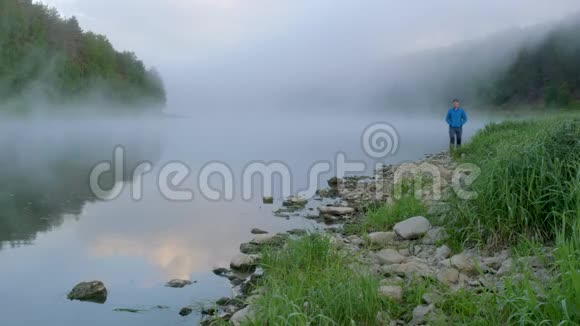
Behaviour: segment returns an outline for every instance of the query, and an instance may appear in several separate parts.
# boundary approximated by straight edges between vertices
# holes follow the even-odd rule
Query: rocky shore
[[[322,232],[345,255],[356,258],[359,263],[352,273],[368,272],[381,278],[378,292],[382,297],[395,302],[401,301],[411,289],[413,280],[426,279],[439,283],[441,290],[425,293],[421,298],[422,303],[415,306],[407,314],[413,317],[410,321],[392,320],[381,314],[377,315],[376,325],[415,325],[444,322],[446,317],[439,308],[439,303],[445,291],[503,291],[505,277],[510,275],[510,280],[525,278],[518,271],[532,271],[538,279],[548,280],[551,276],[545,262],[550,256],[550,248],[543,248],[541,257],[537,256],[512,258],[509,249],[485,250],[473,248],[451,248],[446,242],[448,238],[447,230],[441,226],[449,208],[447,200],[453,190],[452,183],[461,181],[462,176],[455,173],[456,165],[447,153],[440,153],[416,162],[382,167],[373,177],[354,177],[328,180],[329,187],[318,192],[319,198],[332,198],[332,204],[320,205],[315,219],[329,226]],[[289,239],[295,239],[306,234],[305,230],[294,230],[281,234],[270,234],[262,230],[255,230],[255,238],[248,243],[241,244],[239,255],[233,258],[229,267],[214,270],[215,274],[230,279],[237,295],[232,298],[223,298],[217,301],[212,315],[207,315],[202,324],[209,325],[226,322],[237,326],[252,318],[253,305],[262,291],[259,280],[265,275],[259,265],[263,247],[283,248]],[[399,221],[391,230],[361,233],[348,231],[364,222],[366,206],[376,203],[392,202],[399,183],[409,179],[409,174],[417,181],[417,170],[424,181],[419,189],[421,200],[428,209],[428,217],[416,216]],[[307,200],[291,197],[283,205],[296,210],[304,209]]]

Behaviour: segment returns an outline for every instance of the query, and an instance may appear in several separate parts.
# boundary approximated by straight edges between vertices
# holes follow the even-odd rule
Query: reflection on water
[[[248,201],[240,199],[239,188],[233,201],[208,201],[197,192],[193,201],[177,202],[166,200],[157,189],[157,173],[164,163],[175,161],[186,163],[191,169],[191,175],[181,187],[197,189],[195,176],[204,165],[213,161],[224,162],[232,169],[236,182],[240,181],[243,168],[253,161],[280,161],[291,167],[293,190],[307,186],[309,168],[317,161],[332,161],[338,152],[344,152],[349,160],[360,160],[369,163],[369,174],[377,161],[365,155],[359,139],[365,127],[377,121],[388,121],[397,129],[401,141],[397,155],[381,163],[398,162],[420,158],[423,154],[445,149],[447,145],[447,131],[442,117],[421,120],[382,115],[313,115],[306,119],[300,116],[275,114],[254,116],[244,111],[226,116],[206,114],[191,118],[150,121],[110,122],[53,121],[6,123],[0,128],[0,260],[0,314],[7,325],[64,324],[104,325],[156,325],[195,324],[200,314],[182,318],[177,313],[182,306],[206,303],[232,294],[228,282],[211,274],[212,267],[228,265],[229,259],[238,252],[239,244],[251,239],[250,228],[257,227],[275,232],[298,228],[313,228],[313,222],[297,217],[287,219],[274,217],[273,212],[281,203],[279,196],[273,206],[263,205],[258,194]],[[115,145],[123,145],[127,155],[127,171],[143,161],[154,162],[154,170],[144,177],[143,200],[133,201],[127,188],[115,201],[99,201],[91,194],[88,182],[89,171],[98,162],[111,159]],[[66,294],[78,281],[102,280],[110,291],[107,303],[100,305],[66,301]],[[164,287],[164,283],[173,278],[197,280],[196,284],[177,290]],[[486,121],[473,117],[466,133],[467,138]],[[149,311],[137,314],[114,312],[115,308],[135,308]],[[328,173],[318,178],[321,185],[333,173]],[[105,175],[104,183],[112,183],[112,175]],[[125,173],[125,182],[129,186],[131,173]],[[148,310],[158,305],[168,308]]]
[[[88,178],[91,169],[98,162],[111,159],[111,149],[118,144],[124,145],[128,150],[127,166],[133,166],[139,161],[160,159],[160,134],[147,136],[152,142],[132,136],[124,127],[119,130],[108,128],[106,132],[84,129],[82,124],[71,128],[64,125],[56,124],[50,127],[33,123],[19,121],[2,125],[0,133],[0,147],[2,155],[0,157],[0,250],[6,242],[12,246],[31,243],[39,232],[49,231],[61,225],[65,216],[77,218],[81,215],[85,204],[96,200],[89,187]],[[112,187],[112,174],[105,174],[101,180],[104,187]],[[130,175],[125,177],[125,181],[129,181]]]

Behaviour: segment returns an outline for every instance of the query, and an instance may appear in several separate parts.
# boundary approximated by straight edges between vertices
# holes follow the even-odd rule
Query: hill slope
[[[580,16],[576,16],[573,20],[566,22],[553,31],[538,45],[525,47],[521,49],[515,61],[490,89],[486,90],[488,98],[492,100],[494,104],[504,104],[510,102],[532,102],[543,101],[548,105],[566,106],[573,100],[580,97],[580,39],[577,34],[580,29]]]
[[[60,16],[58,12],[43,5],[34,3],[30,0],[0,0],[0,110],[6,108],[8,102],[20,99],[40,98],[54,104],[65,104],[89,97],[105,99],[110,103],[122,105],[144,105],[160,107],[165,103],[165,93],[162,81],[155,70],[149,69],[132,53],[116,51],[105,36],[83,31],[74,17],[67,19]]]

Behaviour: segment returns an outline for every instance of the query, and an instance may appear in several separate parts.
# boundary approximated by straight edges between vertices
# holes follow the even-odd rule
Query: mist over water
[[[211,305],[217,298],[233,296],[229,282],[212,274],[212,268],[228,266],[231,258],[239,252],[239,244],[251,240],[250,230],[255,227],[272,232],[323,227],[305,217],[311,210],[284,219],[273,214],[282,205],[284,182],[289,182],[293,194],[312,186],[325,187],[328,179],[336,174],[337,158],[343,154],[348,162],[364,163],[365,169],[352,174],[372,175],[377,164],[394,164],[422,159],[424,155],[449,149],[445,115],[451,98],[459,97],[470,118],[464,129],[464,142],[488,122],[504,118],[479,106],[465,84],[477,78],[489,78],[509,65],[520,45],[537,43],[552,27],[552,22],[580,9],[578,1],[525,1],[473,3],[440,0],[436,3],[376,1],[297,1],[275,2],[263,0],[129,1],[50,0],[42,2],[56,7],[66,15],[77,15],[81,26],[107,35],[116,48],[135,50],[147,64],[157,67],[167,87],[168,105],[163,114],[140,116],[108,109],[108,117],[86,113],[97,111],[102,102],[86,104],[91,110],[52,110],[40,96],[26,99],[35,106],[30,117],[0,118],[0,316],[5,325],[162,325],[195,324],[200,318],[199,310],[184,319],[177,314],[181,307]],[[124,190],[112,200],[104,200],[91,191],[89,179],[94,166],[104,161],[113,161],[116,147],[126,153],[121,181]],[[252,178],[250,200],[243,197],[243,176],[249,164],[278,162],[288,168],[291,180],[273,179],[274,205],[263,205],[261,179]],[[208,200],[200,186],[200,174],[211,162],[227,166],[233,177],[233,200]],[[366,128],[379,122],[394,127],[398,148],[394,154],[377,159],[365,152],[362,137]],[[104,305],[67,301],[66,294],[78,281],[103,280],[110,294]],[[184,182],[171,185],[158,175],[171,162],[188,167]],[[145,161],[153,166],[141,181],[143,195],[134,200],[134,168]],[[159,186],[160,182],[174,190],[192,190],[193,200],[179,201],[168,199]],[[313,166],[324,161],[332,170],[320,175],[313,186],[308,176]],[[164,283],[175,278],[198,281],[183,289],[165,288]],[[115,185],[115,173],[105,173],[101,179],[104,189]],[[211,188],[223,191],[223,180],[217,174],[210,177]],[[115,312],[119,308],[140,309],[140,313]]]
[[[2,127],[2,210],[0,216],[0,288],[4,289],[0,301],[4,320],[13,325],[28,325],[37,323],[101,325],[106,322],[115,325],[173,325],[182,321],[177,312],[181,307],[197,303],[208,303],[222,296],[232,295],[229,283],[211,272],[214,267],[227,266],[241,244],[253,238],[249,232],[255,226],[275,233],[295,228],[317,228],[316,223],[301,216],[293,216],[288,219],[275,217],[273,213],[281,204],[280,180],[276,180],[275,205],[263,205],[260,180],[256,179],[251,200],[242,199],[240,190],[244,167],[253,162],[283,162],[292,172],[292,191],[299,191],[308,185],[308,171],[313,164],[324,161],[334,164],[337,153],[344,153],[348,161],[367,162],[368,170],[362,174],[371,174],[376,163],[393,163],[418,159],[426,154],[447,148],[447,131],[444,121],[445,110],[436,115],[413,116],[400,113],[346,113],[330,116],[326,113],[296,114],[273,111],[269,113],[207,113],[189,117],[124,120],[102,120],[4,121]],[[119,198],[102,202],[91,193],[88,181],[91,169],[99,162],[112,160],[114,147],[121,145],[126,151],[126,171],[145,161],[153,163],[153,171],[143,179],[143,198],[137,201],[131,198],[132,174],[125,174],[125,187]],[[236,190],[233,200],[210,201],[200,193],[198,178],[200,171],[206,164],[217,161],[228,165],[233,172]],[[397,154],[384,160],[375,160],[364,153],[360,137],[366,127],[379,121],[389,122],[397,131],[401,142]],[[166,199],[158,188],[158,172],[165,164],[178,161],[190,167],[191,173],[179,188],[194,190],[193,201],[176,202]],[[109,298],[104,306],[66,301],[66,293],[79,281],[101,279],[109,290]],[[163,287],[164,283],[173,278],[197,280],[196,284],[179,290]],[[470,135],[488,119],[474,117],[474,123],[466,126],[466,135]],[[138,314],[114,312],[118,307],[149,310]],[[319,185],[324,186],[332,172],[319,177]],[[104,185],[112,186],[111,175],[104,175]],[[221,180],[212,178],[212,184],[219,189]],[[189,320],[200,318],[195,313]]]

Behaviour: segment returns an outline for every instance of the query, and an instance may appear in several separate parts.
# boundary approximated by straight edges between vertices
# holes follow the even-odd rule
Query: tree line
[[[133,52],[117,52],[105,36],[82,30],[76,18],[64,18],[54,9],[30,0],[0,0],[0,103],[23,96],[39,96],[53,103],[67,103],[90,96],[97,96],[117,104],[147,104],[160,108],[165,102],[166,97],[162,79],[154,69],[147,69]]]
[[[515,102],[534,103],[543,102],[548,106],[567,106],[573,101],[580,99],[580,39],[579,35],[580,27],[580,15],[573,20],[568,21],[554,30],[542,41],[538,44],[521,48],[514,61],[504,73],[489,86],[482,88],[482,96],[490,101],[495,105],[502,105]]]

